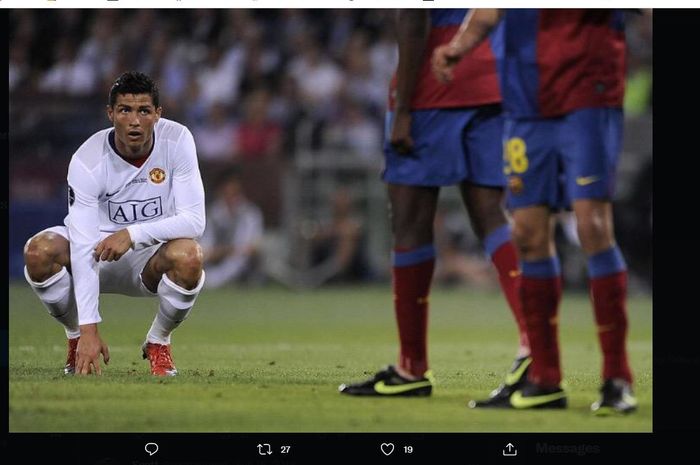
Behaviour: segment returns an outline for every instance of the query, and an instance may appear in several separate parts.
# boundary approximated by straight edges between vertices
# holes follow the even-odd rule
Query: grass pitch
[[[632,297],[628,303],[630,325],[629,348],[640,410],[627,417],[595,418],[588,409],[599,393],[600,358],[589,300],[585,294],[565,293],[560,315],[560,344],[570,407],[564,411],[471,410],[466,407],[468,399],[485,397],[501,381],[515,354],[516,328],[503,298],[498,293],[471,289],[432,289],[429,333],[429,358],[438,383],[431,398],[386,399],[346,397],[336,391],[340,383],[361,380],[397,358],[397,338],[389,286],[331,288],[299,294],[275,287],[202,292],[190,317],[173,335],[173,357],[180,373],[179,377],[158,380],[148,375],[148,364],[140,357],[140,347],[157,307],[157,300],[101,295],[101,334],[110,347],[112,360],[100,377],[65,377],[61,374],[66,352],[64,330],[48,316],[27,285],[16,283],[9,286],[9,432],[537,432],[650,432],[652,428],[652,303],[649,297]]]

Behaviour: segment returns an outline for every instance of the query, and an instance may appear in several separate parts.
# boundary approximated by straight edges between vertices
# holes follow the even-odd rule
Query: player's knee
[[[433,234],[431,228],[425,228],[415,227],[418,225],[414,225],[410,228],[397,228],[394,233],[394,245],[396,248],[407,249],[413,249],[433,242]]]
[[[171,263],[171,267],[175,272],[177,284],[189,289],[196,287],[202,272],[203,266],[203,253],[201,247],[196,241],[189,239],[178,239],[169,243],[165,253],[167,262]]]
[[[493,208],[486,208],[478,210],[472,213],[470,211],[470,220],[472,228],[479,240],[483,241],[489,232],[493,231],[502,226],[507,224],[508,222],[502,210],[499,205],[494,205]]]
[[[574,202],[574,208],[577,224],[577,231],[581,245],[587,255],[591,255],[610,248],[614,243],[614,231],[613,223],[612,208],[609,201],[585,199]]]
[[[503,206],[503,190],[499,188],[477,186],[468,181],[464,181],[460,186],[464,202],[468,212],[472,228],[479,240],[483,240],[490,232],[507,223],[507,220]]]
[[[608,223],[603,215],[590,215],[582,218],[577,218],[577,232],[583,249],[588,253],[592,253],[609,248],[614,243],[612,228]]]
[[[418,247],[432,242],[433,238],[433,224],[434,218],[424,212],[416,211],[412,215],[400,214],[393,217],[393,229],[395,246],[408,249]]]
[[[33,237],[26,242],[24,249],[24,259],[28,273],[32,279],[37,282],[42,282],[46,280],[61,269],[61,266],[54,262],[54,258],[60,253],[57,249],[57,241],[54,234],[48,233],[44,233]]]
[[[530,256],[547,255],[549,238],[546,229],[537,228],[527,224],[521,224],[517,223],[513,225],[512,234],[512,238],[522,256],[526,259]]]

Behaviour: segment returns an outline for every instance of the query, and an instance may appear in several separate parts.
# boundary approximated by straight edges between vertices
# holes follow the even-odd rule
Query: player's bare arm
[[[80,325],[80,330],[81,334],[76,353],[76,374],[85,375],[94,373],[98,375],[102,374],[99,358],[101,353],[103,357],[104,363],[108,364],[110,358],[108,346],[100,337],[97,324],[90,324]]]
[[[127,229],[125,228],[110,235],[98,243],[94,250],[95,261],[106,261],[110,262],[119,260],[126,252],[132,248],[133,244],[131,237]]]
[[[450,82],[453,78],[453,70],[456,65],[464,55],[473,49],[483,41],[496,26],[501,19],[503,14],[503,10],[497,9],[474,9],[468,13],[458,31],[453,38],[448,44],[437,47],[434,52],[432,58],[432,67],[436,78],[442,82]]]
[[[399,58],[396,77],[397,81],[395,101],[395,116],[392,124],[390,142],[397,152],[402,154],[409,153],[413,148],[413,141],[410,134],[411,122],[410,105],[416,86],[430,27],[429,21],[429,14],[427,10],[399,10],[397,14],[397,33],[399,53]]]

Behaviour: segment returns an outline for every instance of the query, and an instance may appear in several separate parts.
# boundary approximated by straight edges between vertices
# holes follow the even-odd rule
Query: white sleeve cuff
[[[101,322],[102,320],[100,316],[101,315],[95,315],[84,319],[79,317],[79,325],[96,324]]]
[[[133,245],[133,249],[136,250],[142,249],[151,245],[149,236],[143,232],[143,229],[140,225],[136,224],[127,227],[127,231],[128,231]]]

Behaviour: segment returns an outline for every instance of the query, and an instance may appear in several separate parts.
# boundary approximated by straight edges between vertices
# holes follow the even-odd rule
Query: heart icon
[[[380,447],[381,451],[387,456],[391,455],[393,453],[394,449],[394,444],[392,443],[382,443]]]

